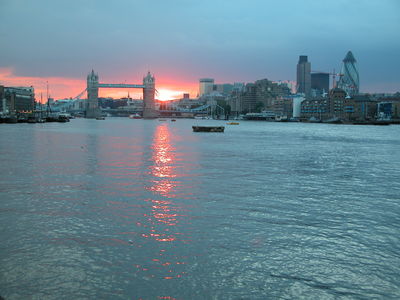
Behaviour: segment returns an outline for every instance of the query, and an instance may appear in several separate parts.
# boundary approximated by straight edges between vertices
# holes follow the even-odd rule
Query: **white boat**
[[[286,116],[275,116],[275,121],[278,122],[286,122],[288,121],[288,117]]]
[[[274,121],[275,119],[275,113],[270,111],[263,111],[260,113],[248,113],[242,117],[246,120],[261,120]]]
[[[129,114],[129,118],[132,119],[142,119],[142,115],[141,117],[138,113],[130,115]]]

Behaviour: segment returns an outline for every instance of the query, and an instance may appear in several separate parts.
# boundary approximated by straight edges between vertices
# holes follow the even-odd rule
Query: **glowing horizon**
[[[86,88],[86,73],[81,79],[66,77],[45,77],[23,76],[16,76],[11,68],[0,68],[0,85],[9,86],[34,87],[36,101],[46,102],[46,95],[56,100],[74,98]],[[156,100],[165,101],[183,98],[183,93],[189,93],[191,98],[197,96],[198,83],[182,82],[180,83],[178,79],[170,79],[156,78]],[[115,99],[130,97],[134,99],[141,99],[143,95],[141,89],[111,89],[99,88],[99,97],[111,97]],[[86,93],[81,98],[86,99]]]
[[[0,68],[9,68],[6,84],[33,85],[36,89],[37,95],[46,94],[46,80],[50,86],[50,94],[56,98],[75,97],[86,87],[86,74],[93,68],[100,74],[101,82],[116,83],[126,82],[140,83],[149,70],[156,76],[156,87],[173,91],[161,95],[162,99],[175,96],[174,92],[187,91],[193,97],[197,95],[197,79],[212,77],[217,83],[252,82],[265,78],[272,81],[296,81],[296,66],[299,55],[307,55],[313,70],[328,72],[341,69],[343,57],[350,49],[357,60],[361,93],[394,93],[399,91],[400,81],[398,74],[400,63],[398,56],[400,40],[395,38],[400,24],[398,14],[400,4],[397,0],[377,1],[346,1],[345,9],[341,0],[327,3],[319,1],[256,1],[254,9],[250,9],[247,1],[236,1],[234,6],[228,0],[214,1],[124,1],[119,6],[107,1],[80,1],[78,6],[70,5],[70,1],[6,1],[0,1],[2,43],[0,58]],[[102,96],[121,96],[121,91],[109,92],[100,90]],[[386,16],[378,22],[371,22],[377,16]],[[336,20],[340,14],[341,22]]]

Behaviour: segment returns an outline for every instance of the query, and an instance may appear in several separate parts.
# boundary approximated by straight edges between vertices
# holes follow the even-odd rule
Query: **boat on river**
[[[45,119],[47,123],[48,122],[62,122],[60,123],[70,122],[69,118],[66,116],[62,114],[61,114],[51,113],[53,114],[48,114]]]
[[[275,121],[275,113],[271,111],[263,111],[260,113],[248,113],[242,117],[244,118],[242,119],[249,120],[258,120],[271,121]]]
[[[193,130],[193,132],[224,132],[224,126],[192,126]]]
[[[129,118],[132,119],[142,119],[142,116],[137,113],[135,114],[133,114],[129,115]]]
[[[390,125],[390,122],[388,121],[382,121],[376,120],[378,121],[355,121],[350,124],[354,125]]]
[[[5,116],[7,117],[3,118],[3,122],[5,123],[14,124],[18,122],[18,118],[14,115],[8,115],[10,116]]]

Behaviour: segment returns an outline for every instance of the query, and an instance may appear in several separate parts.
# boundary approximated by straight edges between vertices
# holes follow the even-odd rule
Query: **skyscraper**
[[[200,97],[204,95],[209,94],[213,91],[214,81],[214,79],[210,78],[203,78],[199,80],[199,95]]]
[[[300,93],[304,93],[306,97],[309,97],[311,93],[311,65],[309,61],[308,63],[308,57],[303,55],[302,55],[300,56],[299,57],[299,61],[297,65],[297,92]]]
[[[328,93],[329,91],[329,73],[316,72],[311,74],[311,87],[313,95],[315,92],[316,96],[318,96],[322,95],[324,93]]]
[[[353,55],[351,51],[348,51],[347,56],[343,59],[343,63],[341,73],[342,75],[338,83],[338,87],[342,89],[350,96],[354,96],[354,95],[359,93],[359,75],[356,64],[357,62]]]

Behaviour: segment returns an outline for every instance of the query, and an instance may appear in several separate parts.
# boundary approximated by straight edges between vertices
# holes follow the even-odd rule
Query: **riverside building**
[[[248,83],[242,87],[233,89],[232,93],[227,98],[227,102],[231,108],[231,112],[235,115],[257,112],[264,110],[273,110],[274,106],[274,100],[283,98],[288,96],[291,94],[290,89],[287,84],[277,83],[271,81],[267,79],[256,80],[254,83]]]
[[[3,114],[14,113],[31,112],[35,109],[35,102],[34,87],[10,87],[0,86],[0,97],[1,103],[0,108]]]
[[[326,93],[329,93],[329,73],[317,72],[311,74],[311,94],[313,97],[317,97],[322,96]]]
[[[338,88],[335,88],[330,91],[329,97],[323,97],[312,99],[307,99],[301,103],[301,119],[308,119],[313,118],[319,120],[327,120],[333,118],[343,119],[343,109],[345,101],[346,94],[343,90]]]
[[[345,121],[367,121],[376,119],[377,115],[377,108],[378,101],[366,95],[356,95],[352,97],[348,97],[345,91],[339,88],[335,88],[330,91],[329,97],[323,97],[312,99],[306,99],[301,104],[301,119],[305,120],[314,119],[321,121],[326,121],[335,119]]]
[[[214,79],[212,78],[203,78],[199,80],[199,97],[209,94],[213,91],[214,87]]]

